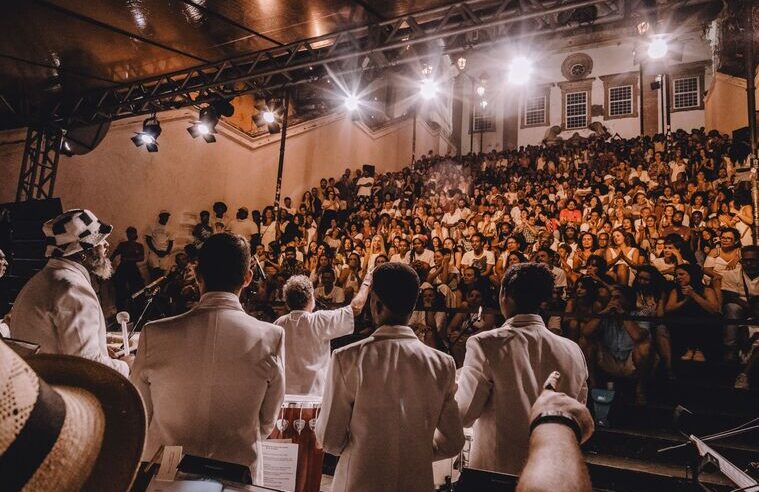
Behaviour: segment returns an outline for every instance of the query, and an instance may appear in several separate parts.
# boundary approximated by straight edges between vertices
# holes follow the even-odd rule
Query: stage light
[[[482,97],[485,93],[485,89],[484,85],[480,84],[476,89],[476,92],[478,96]]]
[[[666,55],[668,51],[668,47],[667,43],[664,38],[660,37],[656,37],[651,40],[648,49],[648,56],[653,59],[661,59]]]
[[[275,134],[280,132],[281,130],[278,120],[277,113],[269,108],[270,106],[258,107],[258,112],[253,117],[253,122],[257,128],[266,128],[270,134]],[[273,105],[278,104],[274,101],[269,102]]]
[[[511,84],[521,85],[525,83],[530,79],[533,68],[530,60],[523,56],[518,56],[511,61],[508,72],[508,79]]]
[[[467,61],[466,57],[462,56],[458,58],[457,63],[458,68],[460,71],[464,71],[466,67]]]
[[[484,110],[487,107],[488,103],[487,101],[483,99],[480,103],[480,105]]]
[[[219,115],[216,109],[212,106],[209,106],[202,109],[199,114],[199,119],[192,124],[187,130],[193,138],[202,137],[206,143],[212,143],[216,142],[215,136],[216,132],[215,128],[219,121]]]
[[[438,89],[437,82],[428,78],[422,80],[420,87],[420,93],[423,98],[427,100],[434,98],[436,94]]]
[[[143,122],[143,128],[141,132],[137,132],[131,139],[135,146],[139,147],[144,145],[149,152],[157,152],[158,150],[157,140],[162,131],[160,124],[154,114]]]
[[[354,95],[350,95],[345,98],[345,106],[348,111],[355,111],[357,108],[358,110],[359,102],[358,98]]]

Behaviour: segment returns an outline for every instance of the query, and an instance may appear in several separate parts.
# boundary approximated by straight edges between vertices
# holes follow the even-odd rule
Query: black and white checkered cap
[[[43,232],[46,238],[46,257],[56,258],[69,256],[79,252],[88,250],[96,246],[106,239],[113,229],[111,225],[101,222],[91,211],[84,209],[73,209],[65,212],[57,217],[46,222],[43,226]]]

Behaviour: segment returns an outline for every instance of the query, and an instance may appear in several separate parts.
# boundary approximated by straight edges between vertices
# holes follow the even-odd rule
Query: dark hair
[[[374,270],[372,282],[372,291],[391,312],[398,318],[403,318],[408,316],[412,313],[418,297],[420,284],[418,274],[409,266],[402,263],[384,263]]]
[[[634,289],[626,285],[617,284],[612,287],[612,290],[618,291],[622,297],[626,305],[625,310],[636,310],[636,294]]]
[[[234,292],[243,286],[246,274],[250,267],[250,249],[246,240],[241,236],[228,233],[217,233],[205,240],[198,253],[198,259],[197,272],[203,279],[206,291],[217,291]]]
[[[552,298],[554,287],[554,278],[552,273],[546,265],[535,263],[519,263],[509,267],[505,273],[501,283],[501,290],[503,294],[513,300],[520,312],[537,312],[541,303],[548,301]]]

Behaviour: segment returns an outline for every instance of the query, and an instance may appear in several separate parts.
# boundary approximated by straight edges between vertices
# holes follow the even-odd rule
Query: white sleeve
[[[488,265],[495,265],[495,257],[492,251],[487,251],[486,254],[486,261]]]
[[[349,305],[338,309],[319,311],[315,314],[320,333],[324,339],[329,340],[354,333],[354,317],[352,307]]]

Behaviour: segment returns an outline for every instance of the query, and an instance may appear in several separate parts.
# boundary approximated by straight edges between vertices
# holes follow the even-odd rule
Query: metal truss
[[[16,197],[16,201],[52,198],[62,143],[62,132],[51,126],[45,126],[41,128],[30,127],[27,131],[27,135]]]
[[[600,24],[623,20],[640,0],[467,0],[390,19],[382,20],[370,25],[345,29],[321,36],[256,52],[242,56],[88,93],[73,102],[62,102],[55,106],[51,120],[63,128],[105,120],[112,120],[210,102],[219,96],[228,98],[251,92],[260,92],[313,81],[326,76],[386,67],[414,62],[424,58],[462,52],[470,48],[491,45],[502,39],[575,29],[582,24]],[[678,0],[672,3],[686,3]]]

